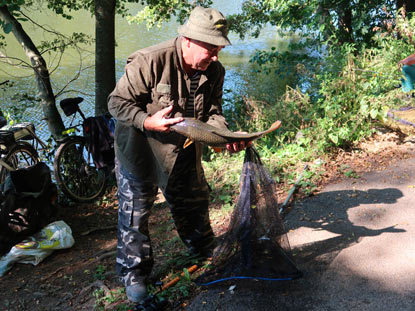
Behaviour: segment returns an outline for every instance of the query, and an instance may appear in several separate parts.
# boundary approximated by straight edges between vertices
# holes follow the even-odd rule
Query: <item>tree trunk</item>
[[[415,1],[413,0],[398,0],[396,1],[397,7],[397,9],[399,9],[405,5],[407,14],[408,13],[414,13],[415,11]]]
[[[349,1],[343,1],[338,4],[338,6],[337,13],[339,17],[340,42],[343,43],[353,43],[354,41],[353,37],[352,16],[352,9],[351,9]]]
[[[95,3],[96,31],[96,39],[95,82],[95,115],[101,115],[108,112],[107,103],[107,96],[113,91],[116,82],[115,73],[115,0],[96,0]]]
[[[60,115],[56,107],[55,98],[50,81],[50,77],[46,63],[31,39],[20,24],[9,11],[7,6],[0,6],[0,18],[7,24],[13,24],[12,33],[23,48],[33,67],[39,92],[38,96],[41,98],[41,106],[50,131],[53,136],[57,137],[61,136],[64,129],[64,125]]]

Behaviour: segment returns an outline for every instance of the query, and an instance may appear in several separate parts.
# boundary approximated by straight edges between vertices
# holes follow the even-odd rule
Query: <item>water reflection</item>
[[[271,81],[262,75],[258,75],[252,70],[252,66],[249,62],[250,56],[257,50],[265,49],[286,43],[277,40],[273,27],[266,27],[259,38],[248,38],[242,41],[234,34],[230,34],[232,45],[225,48],[220,54],[220,59],[227,71],[224,88],[238,94],[255,91],[256,89],[263,94],[275,89],[275,83],[285,88],[285,81],[276,81],[274,76]],[[171,38],[177,35],[177,28],[178,24],[174,21],[165,24],[161,27],[148,31],[144,25],[131,25],[119,15],[116,20],[116,75],[118,80],[123,73],[126,57],[136,50]],[[0,96],[1,108],[13,112],[12,108],[22,104],[13,99],[14,94],[23,94],[36,95],[38,91],[31,70],[18,70],[0,63],[0,82],[8,79],[12,69],[14,76],[23,76],[12,80],[16,81],[12,87],[0,89]],[[75,12],[73,20],[68,21],[49,12],[32,12],[34,20],[46,20],[51,29],[55,28],[67,34],[74,32],[83,32],[93,36],[94,32],[94,21],[89,12]],[[92,68],[82,72],[78,80],[74,81],[67,90],[73,90],[58,99],[58,101],[66,97],[75,96],[83,96],[86,100],[81,104],[84,112],[88,116],[93,114],[94,98],[94,70]],[[55,92],[61,90],[73,76],[77,74],[79,63],[76,53],[70,53],[63,58],[59,68],[52,76],[52,84]],[[34,121],[37,128],[46,133],[45,122],[41,120],[42,113],[40,108],[35,102],[28,100],[30,104],[21,118],[22,121]],[[242,1],[230,1],[218,0],[212,5],[226,14],[234,13]],[[7,35],[7,53],[26,59],[22,50],[12,35]],[[43,38],[44,34],[25,22],[24,26],[31,36],[36,39]],[[93,52],[93,47],[87,47],[87,57],[83,61],[83,67],[94,65]],[[133,14],[138,10],[137,5],[132,5],[130,9]],[[230,99],[231,94],[226,92],[225,99]],[[267,91],[262,90],[262,86],[269,86]]]

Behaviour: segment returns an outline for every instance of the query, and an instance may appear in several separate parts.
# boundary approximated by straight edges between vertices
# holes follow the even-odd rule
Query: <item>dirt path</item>
[[[359,178],[346,178],[327,186],[318,194],[297,204],[285,220],[289,231],[288,235],[298,267],[304,272],[304,278],[286,283],[253,281],[242,283],[228,283],[217,287],[207,288],[189,305],[188,311],[205,310],[243,311],[248,310],[366,310],[372,311],[407,310],[414,310],[415,296],[415,215],[415,155],[412,144],[408,143],[402,150],[406,150],[405,155],[395,161],[389,166],[374,166],[372,171],[361,173]],[[232,294],[228,289],[230,285],[237,285]]]

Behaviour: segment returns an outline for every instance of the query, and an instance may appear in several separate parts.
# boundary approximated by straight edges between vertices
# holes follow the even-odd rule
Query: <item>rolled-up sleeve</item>
[[[115,119],[144,131],[144,120],[148,117],[148,113],[146,111],[146,106],[151,100],[151,93],[149,67],[145,59],[139,55],[137,55],[131,60],[129,60],[126,66],[124,74],[118,82],[115,88],[108,98],[108,109],[110,113]]]

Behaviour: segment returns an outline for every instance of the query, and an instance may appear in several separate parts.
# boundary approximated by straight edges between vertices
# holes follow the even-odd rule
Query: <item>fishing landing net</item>
[[[280,215],[277,199],[277,185],[268,172],[263,166],[256,150],[251,147],[246,149],[245,157],[240,180],[240,194],[231,217],[231,221],[222,241],[215,250],[210,267],[206,272],[196,279],[196,283],[200,285],[209,285],[232,279],[252,279],[278,281],[295,279],[303,275],[297,268],[290,255],[290,248],[283,221]]]

